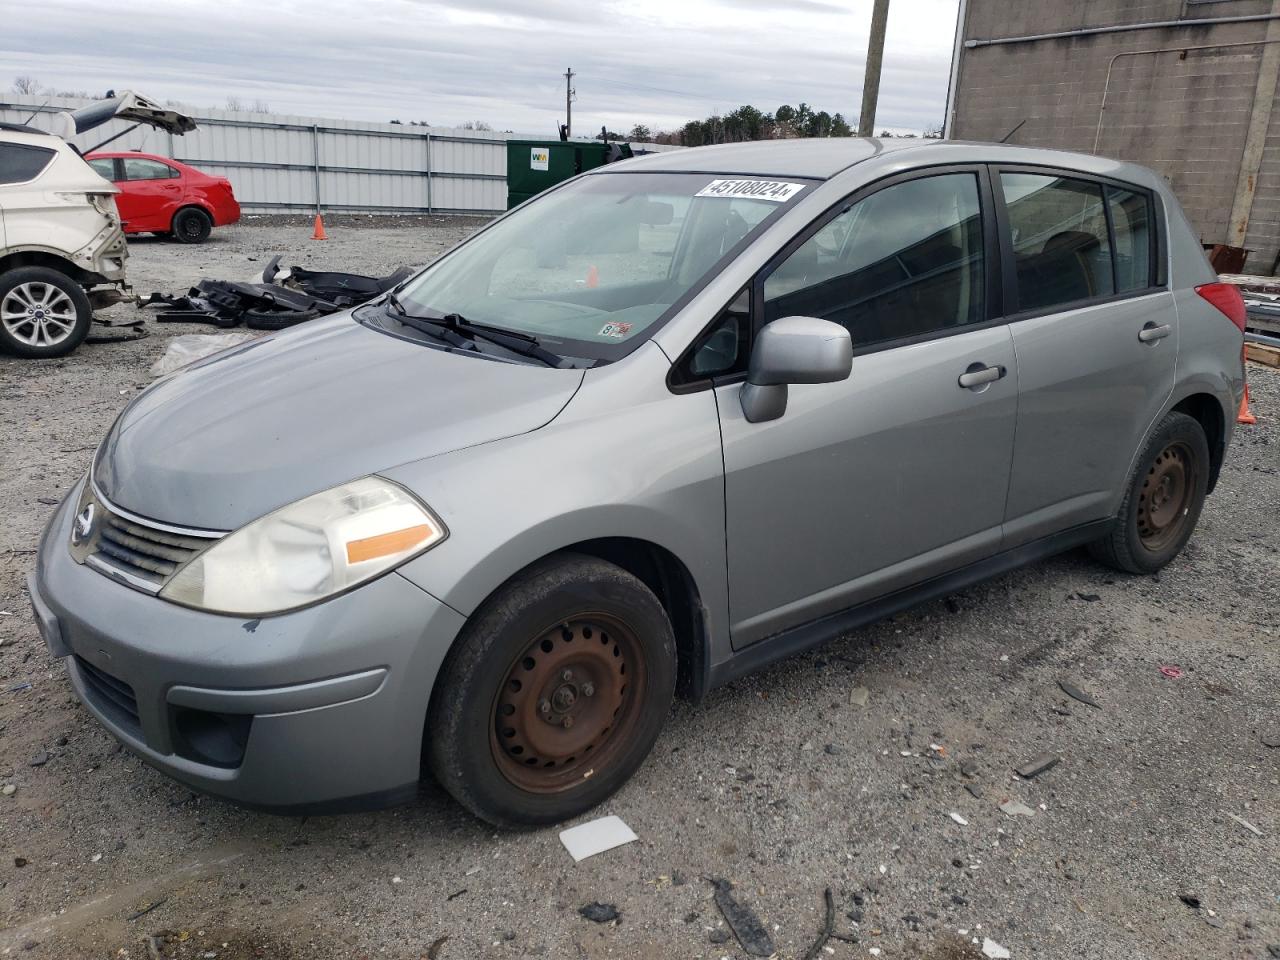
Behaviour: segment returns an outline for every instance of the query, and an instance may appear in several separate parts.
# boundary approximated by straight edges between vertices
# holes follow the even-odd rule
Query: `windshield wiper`
[[[474,340],[482,339],[515,353],[541,362],[548,366],[559,368],[572,366],[567,360],[541,346],[536,337],[519,332],[506,330],[471,321],[459,314],[434,311],[435,315],[431,316],[410,313],[393,291],[387,295],[387,301],[400,320],[417,329],[424,329],[409,321],[418,321],[431,325],[431,329],[423,332],[432,333],[446,342],[464,344],[475,350]],[[466,339],[463,332],[470,335],[471,340]]]
[[[387,302],[395,312],[398,322],[428,335],[454,348],[479,352],[475,343],[458,333],[455,327],[437,318],[410,313],[393,291],[387,295]]]

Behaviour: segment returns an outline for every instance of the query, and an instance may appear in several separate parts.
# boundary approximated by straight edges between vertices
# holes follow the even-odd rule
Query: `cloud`
[[[270,5],[228,0],[214,7],[189,0],[133,0],[127,13],[83,0],[46,0],[38,5],[10,6],[0,38],[0,59],[13,75],[30,74],[59,89],[136,89],[152,98],[219,107],[228,96],[265,101],[280,113],[379,121],[395,118],[447,125],[481,119],[500,129],[551,134],[564,112],[564,70],[571,65],[575,72],[574,130],[626,129],[636,122],[660,129],[749,103],[766,110],[801,101],[853,120],[859,111],[870,0],[843,4],[819,0],[563,0],[371,0],[359,5],[333,0],[274,0]],[[942,120],[957,0],[902,0],[891,8],[877,125],[918,129]]]

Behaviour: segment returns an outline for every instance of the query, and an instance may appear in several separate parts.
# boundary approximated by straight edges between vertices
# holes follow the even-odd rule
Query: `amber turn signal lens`
[[[428,539],[436,532],[430,525],[422,524],[400,530],[348,542],[346,546],[347,562],[352,564],[374,559],[408,550]]]

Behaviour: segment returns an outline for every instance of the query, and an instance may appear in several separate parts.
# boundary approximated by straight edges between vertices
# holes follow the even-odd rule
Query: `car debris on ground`
[[[412,268],[402,267],[385,277],[371,277],[358,274],[327,271],[313,271],[297,266],[281,270],[279,266],[281,256],[272,258],[263,272],[261,282],[252,283],[203,278],[184,295],[171,295],[155,292],[136,301],[137,308],[160,307],[157,317],[158,322],[207,323],[223,328],[232,328],[243,324],[251,329],[278,330],[362,304],[391,290],[413,274]]]
[[[715,888],[714,900],[729,927],[743,949],[748,955],[756,957],[771,957],[775,951],[771,937],[754,911],[732,895],[733,885],[728,880],[712,878],[712,882]]]
[[[587,822],[560,832],[559,838],[576,863],[600,853],[638,840],[637,836],[619,817],[611,815]]]

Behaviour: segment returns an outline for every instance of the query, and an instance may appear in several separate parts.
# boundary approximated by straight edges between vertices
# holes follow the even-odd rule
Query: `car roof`
[[[857,138],[847,137],[758,141],[682,149],[639,157],[591,170],[592,175],[619,172],[679,172],[760,177],[789,176],[808,179],[830,180],[852,167],[865,163],[877,169],[885,165],[896,171],[943,164],[986,163],[1056,167],[1138,183],[1154,189],[1163,189],[1163,180],[1143,166],[1088,154],[988,142],[953,141],[929,138]]]
[[[86,155],[86,159],[93,158],[135,158],[148,159],[176,165],[179,162],[168,157],[137,151],[118,151],[105,150],[95,151]]]
[[[650,172],[680,172],[772,176],[791,176],[816,179],[829,179],[848,167],[884,152],[901,150],[920,143],[909,139],[888,139],[843,137],[754,141],[675,150],[647,155],[596,170],[600,172],[623,169]]]

